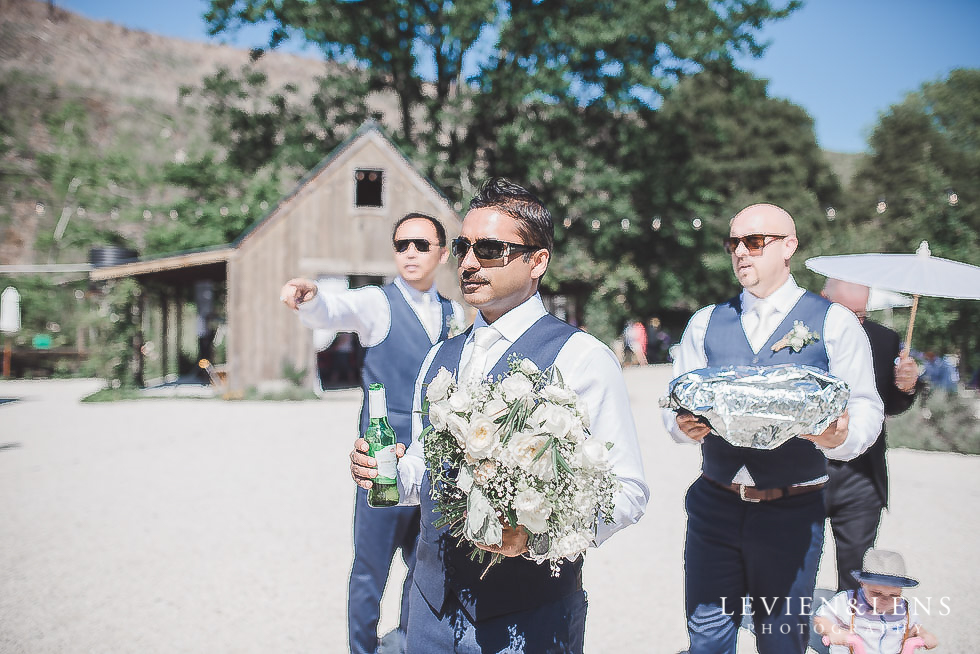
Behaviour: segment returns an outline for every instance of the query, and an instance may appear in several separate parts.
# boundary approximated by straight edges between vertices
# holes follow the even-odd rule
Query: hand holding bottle
[[[360,437],[354,441],[354,448],[350,454],[351,467],[350,465],[352,479],[362,488],[369,489],[373,486],[372,479],[377,476],[377,461],[369,455],[370,445],[364,438]],[[398,443],[395,450],[397,459],[405,455],[406,448],[404,444]]]

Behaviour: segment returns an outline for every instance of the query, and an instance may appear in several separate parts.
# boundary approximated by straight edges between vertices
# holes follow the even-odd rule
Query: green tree
[[[329,62],[353,65],[363,73],[362,88],[371,93],[388,92],[397,100],[395,140],[420,161],[424,172],[451,195],[467,201],[477,182],[491,175],[504,175],[527,183],[554,209],[559,226],[557,263],[548,279],[549,289],[587,296],[586,319],[595,334],[609,341],[626,317],[653,312],[653,308],[680,295],[680,280],[673,279],[651,292],[649,276],[678,262],[690,269],[705,236],[677,231],[676,242],[658,241],[651,248],[644,229],[660,211],[695,212],[698,202],[675,196],[677,176],[670,173],[671,162],[659,154],[670,124],[657,118],[656,109],[680,82],[706,67],[730,72],[736,53],[760,54],[765,48],[756,38],[763,24],[794,12],[800,3],[792,0],[779,7],[765,0],[729,0],[717,3],[578,0],[560,3],[526,0],[469,2],[388,0],[377,2],[303,2],[299,0],[213,0],[206,18],[213,34],[250,24],[269,25],[271,48],[292,36],[317,46]],[[700,203],[717,201],[711,194]]]
[[[267,76],[247,65],[236,76],[225,68],[204,79],[200,88],[185,87],[180,91],[189,112],[204,114],[209,138],[200,153],[164,166],[165,181],[184,190],[182,196],[168,205],[170,221],[153,227],[147,234],[147,252],[156,254],[197,249],[232,242],[280,198],[287,185],[296,181],[350,134],[356,126],[372,115],[363,96],[364,76],[358,70],[335,70],[318,79],[318,88],[310,99],[301,98],[293,85],[270,90]]]
[[[928,241],[932,255],[980,266],[980,69],[961,69],[952,71],[946,79],[928,83],[882,115],[870,138],[871,155],[858,171],[846,208],[850,222],[848,251],[867,251],[869,245],[883,252],[913,253],[923,239]],[[980,337],[975,326],[980,323],[980,307],[977,302],[922,297],[917,315],[912,345],[917,349],[959,353],[966,371],[980,365]]]

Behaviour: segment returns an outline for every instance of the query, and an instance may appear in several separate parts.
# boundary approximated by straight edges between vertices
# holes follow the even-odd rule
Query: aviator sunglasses
[[[739,237],[728,237],[723,240],[725,250],[728,254],[732,254],[738,247],[740,243],[745,245],[749,255],[753,256],[757,256],[761,253],[765,246],[777,240],[787,238],[788,235],[762,234],[752,234]]]
[[[493,260],[507,257],[514,252],[532,252],[542,249],[536,246],[507,242],[489,238],[479,239],[472,243],[463,237],[458,237],[451,242],[451,252],[457,259],[462,260],[470,249],[472,248],[476,257],[485,260]]]
[[[407,239],[398,239],[393,241],[394,248],[397,253],[405,253],[410,245],[414,244],[416,249],[420,253],[428,253],[432,245],[430,242],[422,238],[411,238]]]

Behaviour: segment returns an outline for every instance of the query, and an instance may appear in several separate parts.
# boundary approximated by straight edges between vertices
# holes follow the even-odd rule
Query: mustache
[[[463,271],[460,275],[460,281],[466,283],[487,283],[490,281],[481,275],[474,271]]]

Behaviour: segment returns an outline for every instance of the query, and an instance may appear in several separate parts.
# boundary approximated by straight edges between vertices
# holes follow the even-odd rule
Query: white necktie
[[[477,380],[482,379],[485,375],[489,348],[503,336],[495,329],[489,326],[485,326],[476,329],[473,335],[473,348],[469,360],[464,369],[461,379],[466,380]]]
[[[433,302],[432,296],[428,293],[422,293],[422,304],[421,319],[431,341],[435,342],[439,337],[441,330],[438,328],[439,322],[434,310],[438,309],[441,314],[441,309],[437,302]]]
[[[774,308],[771,304],[764,300],[758,300],[753,307],[753,311],[757,317],[757,322],[750,335],[749,340],[754,350],[758,352],[765,343],[771,333],[771,327],[769,324],[769,319],[774,312]]]

